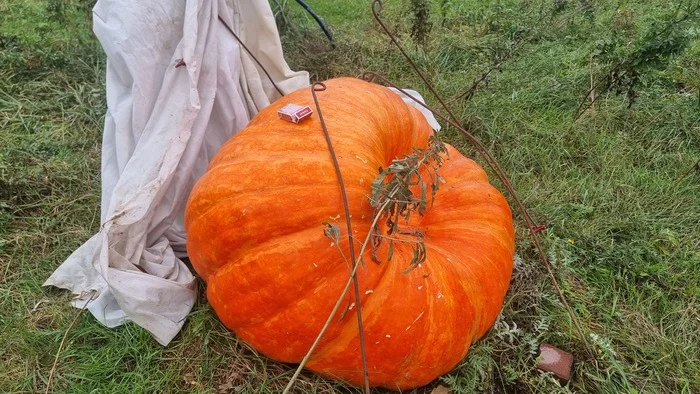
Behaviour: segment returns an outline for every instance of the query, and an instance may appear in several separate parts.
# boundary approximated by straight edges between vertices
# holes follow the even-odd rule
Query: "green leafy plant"
[[[648,29],[642,33],[641,37],[630,45],[628,38],[623,35],[614,33],[610,36],[600,40],[595,44],[594,57],[600,62],[611,65],[606,72],[591,89],[588,93],[595,91],[597,97],[609,91],[626,96],[629,108],[634,104],[638,96],[638,88],[643,74],[651,70],[664,68],[674,56],[678,55],[687,49],[690,39],[690,32],[687,27],[689,22],[697,20],[700,9],[700,5],[695,5],[686,9],[678,8],[663,17],[658,21],[651,23]],[[584,102],[579,107],[577,117],[581,115]]]
[[[63,23],[66,21],[66,5],[64,0],[47,0],[46,9],[50,20]]]
[[[411,0],[410,11],[412,15],[412,19],[411,36],[415,44],[422,47],[426,46],[432,28],[432,24],[430,21],[430,13],[428,0]]]

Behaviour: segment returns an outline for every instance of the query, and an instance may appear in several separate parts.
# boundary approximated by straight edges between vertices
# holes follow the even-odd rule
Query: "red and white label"
[[[298,123],[307,118],[310,117],[313,112],[310,107],[306,106],[301,106],[294,104],[288,104],[278,110],[278,114],[279,118],[293,123]]]

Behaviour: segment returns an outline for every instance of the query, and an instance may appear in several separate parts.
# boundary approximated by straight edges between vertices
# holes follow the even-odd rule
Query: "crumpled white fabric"
[[[399,90],[389,86],[389,89],[401,97],[404,102],[414,107],[419,110],[426,119],[429,124],[435,131],[441,131],[441,126],[436,119],[432,112],[416,102],[414,98],[418,100],[422,103],[425,103],[424,99],[421,94],[414,90],[402,88],[402,90],[407,93],[405,94]],[[406,96],[408,95],[412,97]]]
[[[99,0],[94,8],[94,30],[107,55],[107,104],[102,147],[102,205],[100,230],[65,261],[44,284],[69,289],[80,296],[72,303],[77,307],[85,307],[102,323],[111,328],[130,320],[150,331],[159,343],[167,345],[179,331],[195,301],[196,291],[194,277],[180,258],[185,256],[184,207],[190,190],[220,146],[248,123],[251,117],[279,96],[272,84],[222,23],[227,24],[246,45],[285,93],[310,84],[307,72],[291,72],[284,59],[274,17],[266,0],[194,0],[172,1],[144,0]]]

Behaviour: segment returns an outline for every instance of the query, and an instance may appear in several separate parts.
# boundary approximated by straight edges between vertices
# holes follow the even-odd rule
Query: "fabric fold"
[[[167,345],[180,330],[196,299],[196,280],[181,259],[185,254],[184,209],[189,192],[220,146],[248,123],[257,111],[279,97],[278,93],[218,18],[229,20],[238,37],[254,37],[244,42],[254,55],[265,53],[262,63],[275,81],[286,92],[309,85],[308,73],[291,71],[284,60],[281,45],[270,7],[266,1],[188,0],[184,2],[121,0],[99,0],[94,8],[94,31],[107,55],[107,110],[103,132],[101,229],[67,259],[43,284],[69,289],[79,296],[72,305],[86,308],[108,328],[132,321],[150,331],[159,343]]]

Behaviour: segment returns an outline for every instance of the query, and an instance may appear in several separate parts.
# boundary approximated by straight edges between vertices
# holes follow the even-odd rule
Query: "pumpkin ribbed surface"
[[[284,362],[299,363],[317,336],[348,279],[349,269],[335,244],[324,235],[324,222],[336,223],[341,230],[340,248],[350,256],[341,192],[317,113],[298,125],[278,119],[277,110],[289,102],[315,108],[309,88],[294,91],[263,110],[246,127],[223,146],[193,190],[186,209],[187,247],[193,266],[207,283],[207,298],[223,323],[243,340],[268,357]],[[418,267],[404,274],[413,256],[413,245],[395,241],[391,260],[387,260],[388,242],[383,242],[378,252],[382,263],[373,262],[368,248],[358,272],[370,384],[401,390],[425,384],[453,368],[465,356],[471,344],[488,330],[498,315],[509,284],[514,250],[514,233],[510,208],[501,193],[489,184],[484,170],[448,145],[449,157],[438,171],[445,181],[423,217],[415,213],[403,227],[422,231],[428,259]],[[373,210],[368,199],[378,169],[411,152],[413,147],[426,147],[432,131],[423,116],[386,88],[348,77],[326,81],[327,89],[317,95],[344,176],[357,252],[372,223]],[[359,386],[362,382],[360,343],[354,304],[342,319],[336,316],[306,368]],[[356,302],[350,290],[346,303]]]

